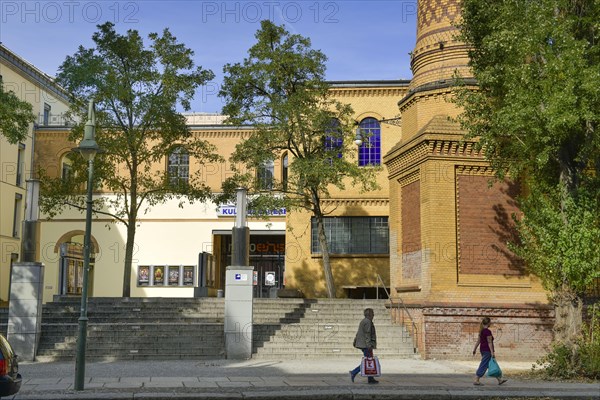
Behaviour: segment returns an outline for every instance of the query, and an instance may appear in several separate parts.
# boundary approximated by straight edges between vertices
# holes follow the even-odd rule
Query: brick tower
[[[454,74],[459,74],[468,84],[475,85],[469,70],[467,47],[456,38],[458,31],[455,25],[460,17],[459,0],[418,0],[417,42],[411,57],[413,76],[408,93],[398,103],[402,119],[402,138],[384,158],[390,181],[390,283],[392,296],[406,303],[416,325],[420,352],[424,357],[451,358],[470,357],[482,316],[490,316],[494,324],[497,351],[502,357],[536,359],[551,339],[552,315],[545,292],[536,278],[528,275],[506,245],[515,235],[511,214],[518,212],[513,201],[519,189],[516,185],[497,182],[490,186],[493,172],[473,143],[462,140],[464,133],[454,119],[461,111],[451,102],[455,85]]]

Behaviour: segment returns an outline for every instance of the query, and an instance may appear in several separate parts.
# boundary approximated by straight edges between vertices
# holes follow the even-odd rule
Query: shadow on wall
[[[348,258],[341,258],[335,257],[331,259],[331,264],[336,290],[336,298],[347,298],[347,293],[344,287],[349,286],[376,287],[378,282],[376,277],[378,273],[387,285],[389,285],[389,257],[369,258],[371,257],[358,258],[348,255]],[[327,297],[322,259],[320,257],[313,262],[303,261],[301,268],[297,268],[294,272],[294,281],[299,289],[300,287],[307,298],[323,298]]]
[[[505,204],[499,203],[493,205],[493,209],[495,213],[494,219],[496,223],[495,227],[489,226],[490,230],[495,234],[498,239],[497,243],[492,245],[493,249],[507,262],[508,268],[511,272],[509,275],[522,275],[526,274],[526,267],[524,261],[516,255],[508,248],[507,243],[520,244],[519,234],[512,216],[518,212],[517,197],[520,195],[521,187],[519,183],[511,182],[507,182],[505,186],[499,189],[501,193],[505,198]]]

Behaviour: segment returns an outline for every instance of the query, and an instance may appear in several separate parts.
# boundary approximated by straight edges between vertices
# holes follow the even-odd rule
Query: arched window
[[[184,148],[178,147],[169,155],[167,169],[169,181],[170,184],[176,186],[189,183],[189,154]]]
[[[257,170],[257,184],[259,189],[264,190],[269,190],[273,189],[274,169],[274,163],[272,160],[266,162],[260,167]]]
[[[332,118],[330,122],[330,126],[325,131],[325,136],[324,143],[326,151],[337,155],[337,159],[342,157],[343,139],[342,133],[339,127],[340,123],[338,119]]]
[[[358,166],[377,166],[381,165],[381,134],[380,123],[374,118],[369,117],[362,120],[359,126],[360,128],[362,138],[362,142],[358,152]]]
[[[68,181],[73,175],[73,157],[76,155],[72,152],[69,152],[64,155],[61,160],[61,177],[63,181]]]

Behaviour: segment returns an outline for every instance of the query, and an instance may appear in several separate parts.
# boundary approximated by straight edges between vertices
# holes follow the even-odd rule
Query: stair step
[[[224,298],[178,299],[154,298],[90,298],[88,306],[88,334],[86,356],[94,360],[135,360],[220,358],[224,356]],[[414,357],[411,337],[404,328],[392,323],[385,300],[314,299],[255,299],[253,305],[253,358],[281,358],[296,359],[317,357],[325,354],[329,357],[358,357],[361,353],[351,345],[364,308],[369,307],[375,309],[378,338],[377,356]],[[42,334],[37,358],[43,360],[71,360],[75,355],[80,304],[79,299],[62,297],[44,306],[42,321]]]

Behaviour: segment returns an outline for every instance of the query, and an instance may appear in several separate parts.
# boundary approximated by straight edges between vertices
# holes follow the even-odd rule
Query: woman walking
[[[488,368],[488,364],[492,358],[495,358],[494,341],[493,335],[490,329],[491,321],[489,317],[484,317],[480,324],[480,330],[477,342],[473,350],[473,355],[475,355],[478,347],[480,347],[481,361],[479,367],[476,372],[476,378],[473,385],[480,386],[484,384],[480,382],[480,378],[484,376]],[[507,381],[500,376],[496,378],[500,386]]]

